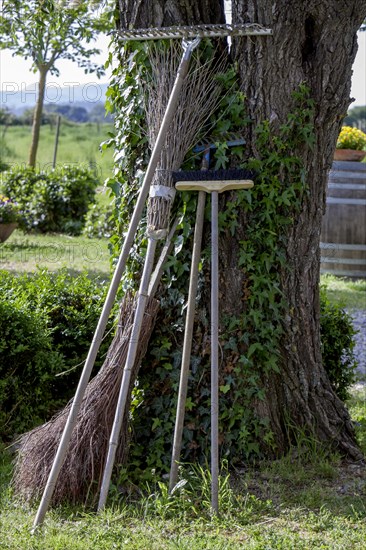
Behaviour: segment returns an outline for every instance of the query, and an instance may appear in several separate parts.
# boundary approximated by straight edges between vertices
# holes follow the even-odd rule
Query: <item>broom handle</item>
[[[182,438],[187,390],[193,334],[193,330],[195,311],[195,304],[197,292],[199,264],[201,253],[201,247],[203,228],[206,193],[203,191],[198,192],[198,199],[192,256],[187,311],[182,357],[179,391],[176,416],[171,464],[170,475],[169,490],[170,494],[177,482],[178,472],[178,464],[180,456],[182,443]]]
[[[190,59],[193,51],[199,42],[198,38],[190,42],[184,41],[184,50],[175,81],[164,116],[151,156],[135,208],[123,246],[110,286],[80,379],[53,464],[43,494],[33,525],[33,529],[42,524],[54,491],[60,471],[64,462],[73,430],[75,426],[82,401],[95,361],[96,356],[100,346],[119,285],[142,213],[145,205],[151,183],[165,143],[168,131],[175,113],[183,83],[188,72]]]
[[[219,510],[218,501],[219,471],[218,419],[219,407],[218,401],[219,401],[218,391],[219,379],[218,354],[219,346],[218,342],[219,300],[218,296],[219,286],[218,245],[218,192],[211,192],[211,292],[211,505],[213,510],[217,515]]]
[[[126,361],[123,371],[123,375],[110,438],[107,458],[104,470],[98,506],[98,511],[104,508],[107,499],[112,472],[121,428],[126,406],[131,378],[131,373],[135,362],[143,318],[144,316],[148,295],[149,283],[153,267],[157,240],[149,238],[143,272],[138,295],[137,304],[133,325],[131,333]]]

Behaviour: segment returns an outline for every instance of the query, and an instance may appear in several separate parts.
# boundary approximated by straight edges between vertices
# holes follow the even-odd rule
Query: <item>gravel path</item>
[[[363,310],[352,310],[348,311],[353,320],[354,327],[358,332],[355,336],[356,343],[355,350],[355,355],[358,362],[357,374],[366,384],[366,310],[362,309]]]

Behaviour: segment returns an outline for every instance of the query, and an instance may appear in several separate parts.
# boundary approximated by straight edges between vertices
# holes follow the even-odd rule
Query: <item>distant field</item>
[[[113,125],[92,123],[78,124],[65,123],[61,123],[57,157],[57,163],[81,163],[95,167],[100,175],[101,183],[112,174],[113,162],[113,150],[108,150],[100,153],[99,147],[100,143],[108,139],[108,132],[113,132]],[[3,138],[4,127],[0,126],[1,149],[0,154],[2,160],[9,164],[26,164],[31,140],[31,126],[14,126],[8,127]],[[56,126],[45,125],[41,127],[41,132],[37,158],[37,167],[44,169],[51,168],[52,164],[55,140]]]

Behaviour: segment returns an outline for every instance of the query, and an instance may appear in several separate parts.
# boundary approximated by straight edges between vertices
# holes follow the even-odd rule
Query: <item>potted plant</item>
[[[18,204],[7,197],[1,194],[0,195],[0,242],[5,242],[10,236],[14,230],[18,226],[18,222],[20,217],[20,213]]]
[[[344,126],[339,134],[334,155],[334,160],[355,161],[362,161],[366,154],[366,134],[359,129],[347,126]]]

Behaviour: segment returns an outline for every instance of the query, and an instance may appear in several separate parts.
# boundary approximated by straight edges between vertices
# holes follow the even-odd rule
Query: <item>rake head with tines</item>
[[[210,38],[232,36],[272,35],[271,29],[266,28],[261,25],[254,23],[248,23],[246,24],[211,24],[188,26],[177,26],[154,28],[139,29],[133,30],[122,29],[117,32],[120,39],[125,41],[134,40],[146,41],[147,40],[172,39],[191,39],[208,37]]]

